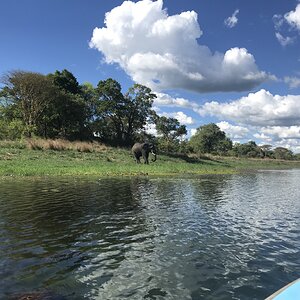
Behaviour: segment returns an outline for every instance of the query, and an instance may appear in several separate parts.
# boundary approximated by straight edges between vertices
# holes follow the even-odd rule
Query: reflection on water
[[[27,292],[49,292],[71,299],[262,299],[288,282],[300,277],[300,226],[299,215],[300,209],[299,170],[258,172],[254,174],[181,178],[83,179],[9,179],[0,181],[0,299]]]

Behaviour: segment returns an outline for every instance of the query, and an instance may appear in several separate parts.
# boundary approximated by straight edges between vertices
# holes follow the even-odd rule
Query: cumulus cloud
[[[300,30],[300,4],[298,4],[295,10],[289,12],[284,15],[285,20],[289,23],[289,25],[298,30]]]
[[[273,140],[288,139],[300,139],[300,126],[272,126],[268,127],[265,127],[261,128],[261,132],[266,135],[271,136]]]
[[[137,2],[126,1],[105,14],[105,26],[101,28],[95,28],[90,43],[90,47],[97,49],[103,54],[106,63],[117,63],[136,82],[149,86],[152,90],[159,91],[167,89],[182,89],[199,92],[232,91],[239,91],[248,90],[271,78],[268,74],[258,69],[253,55],[244,48],[232,48],[223,53],[212,53],[208,47],[198,44],[197,39],[201,38],[202,32],[198,23],[198,17],[196,11],[188,11],[169,16],[167,12],[163,7],[163,1],[142,0]]]
[[[300,126],[266,126],[268,127],[263,127],[259,129],[259,133],[254,134],[254,137],[259,139],[265,143],[271,144],[275,147],[284,147],[289,149],[296,153],[300,153]]]
[[[225,132],[228,137],[232,139],[242,139],[246,137],[249,132],[249,129],[245,127],[231,124],[226,121],[222,121],[216,124],[221,130]]]
[[[300,78],[298,77],[288,77],[288,76],[284,78],[284,82],[288,84],[290,88],[296,88],[300,87]]]
[[[189,125],[194,124],[195,122],[192,117],[191,117],[180,111],[178,112],[171,113],[167,113],[161,114],[168,117],[176,118],[180,123],[180,124]]]
[[[289,36],[285,37],[283,36],[278,32],[276,32],[275,35],[280,44],[285,47],[286,46],[294,43],[295,41],[295,37],[287,37]]]
[[[214,101],[205,103],[202,107],[197,110],[200,115],[209,115],[245,124],[257,126],[285,126],[300,125],[300,95],[285,95],[287,96],[274,95],[263,89],[255,93],[251,93],[247,96],[231,102],[225,103],[219,103]]]
[[[239,9],[236,9],[232,15],[233,16],[231,16],[224,20],[224,23],[227,27],[232,28],[237,25],[238,21],[237,14],[239,13]]]
[[[291,31],[290,29],[294,29],[300,31],[300,4],[298,4],[295,9],[287,13],[283,16],[279,14],[275,14],[273,17],[274,26],[276,31],[275,35],[277,39],[282,46],[285,46],[290,45],[294,43],[296,39],[296,37],[287,37],[289,36],[284,37],[279,31],[283,31],[286,24],[289,27],[289,31]]]
[[[192,102],[187,99],[179,97],[177,97],[175,98],[167,94],[163,93],[156,93],[157,98],[155,99],[154,100],[154,105],[161,106],[170,106],[174,107],[175,106],[180,107],[191,108],[195,107],[199,107],[200,106],[196,103]]]
[[[189,101],[183,98],[173,98],[169,95],[162,94],[158,101],[157,105],[182,107],[186,109],[190,109],[198,113],[202,116],[209,115],[217,118],[222,121],[216,123],[226,134],[230,138],[234,141],[243,142],[250,140],[255,140],[261,144],[270,144],[276,147],[282,146],[290,149],[295,153],[300,152],[300,95],[283,95],[285,96],[273,95],[265,90],[261,90],[255,93],[251,93],[244,97],[225,103],[219,103],[215,101],[207,102],[202,105]],[[188,136],[193,136],[196,132],[196,128],[188,128]],[[160,115],[166,115],[170,117],[176,117],[176,113],[166,114],[161,112]],[[179,120],[183,123],[183,117]],[[185,119],[189,117],[184,114]],[[187,121],[183,124],[189,125]]]

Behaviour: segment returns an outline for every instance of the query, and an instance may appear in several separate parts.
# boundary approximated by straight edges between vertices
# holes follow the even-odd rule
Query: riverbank
[[[51,147],[47,148],[39,147],[26,147],[22,144],[1,144],[0,146],[0,176],[83,176],[87,175],[94,176],[125,176],[148,175],[204,174],[227,174],[250,170],[269,169],[300,168],[300,161],[290,161],[259,159],[241,159],[225,157],[194,157],[171,155],[158,155],[157,161],[148,165],[141,164],[139,165],[135,163],[129,149],[105,147],[107,146],[89,148],[83,144],[72,145],[72,147],[63,147],[59,148]]]

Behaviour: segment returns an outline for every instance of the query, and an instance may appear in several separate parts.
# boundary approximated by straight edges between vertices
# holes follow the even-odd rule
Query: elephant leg
[[[149,159],[148,161],[149,153],[145,151],[143,153],[144,164],[149,164]]]
[[[140,155],[136,153],[134,153],[134,155],[136,163],[140,164],[141,163],[140,159]]]

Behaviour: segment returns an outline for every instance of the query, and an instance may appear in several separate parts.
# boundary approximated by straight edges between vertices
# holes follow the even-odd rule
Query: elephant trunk
[[[152,160],[152,162],[155,162],[156,160],[156,152],[155,154],[152,150],[151,153],[154,157]]]

